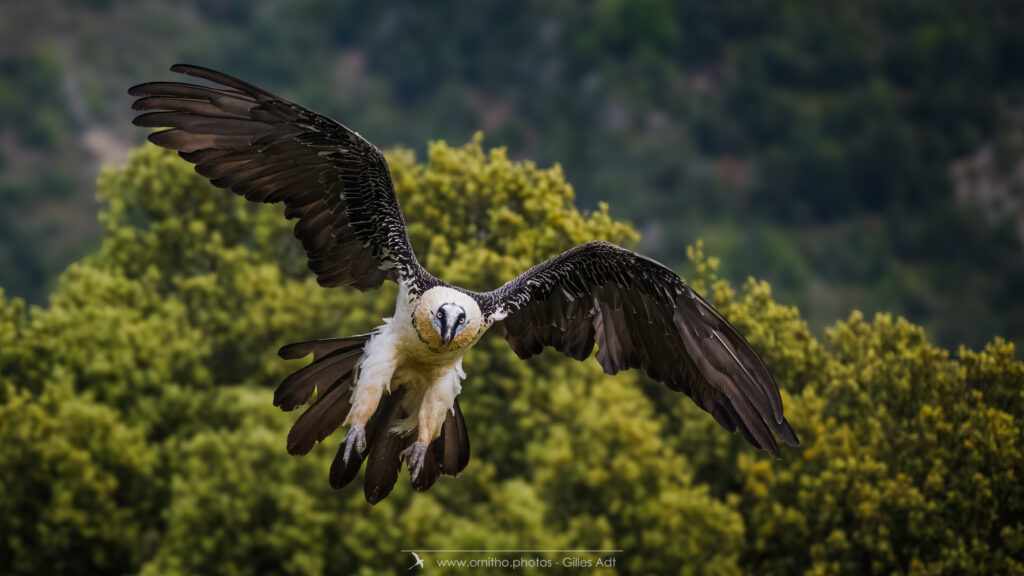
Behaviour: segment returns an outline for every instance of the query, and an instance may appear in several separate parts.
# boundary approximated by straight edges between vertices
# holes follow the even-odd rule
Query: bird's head
[[[431,324],[437,333],[441,337],[443,345],[447,346],[460,334],[466,329],[468,321],[468,317],[464,308],[458,304],[450,302],[445,302],[432,311],[431,318]]]
[[[414,313],[414,325],[422,341],[437,351],[459,349],[473,344],[484,328],[482,313],[476,301],[459,291],[446,287],[434,287],[424,293],[417,304]]]

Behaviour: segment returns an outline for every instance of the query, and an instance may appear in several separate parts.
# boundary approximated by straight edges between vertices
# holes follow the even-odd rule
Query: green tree
[[[749,335],[779,379],[788,415],[804,445],[775,462],[754,457],[747,451],[727,450],[710,429],[698,431],[714,439],[714,451],[698,462],[697,478],[728,488],[720,492],[744,517],[747,534],[741,564],[745,571],[770,574],[1024,574],[1024,454],[1022,450],[1024,407],[1024,364],[1014,358],[1014,345],[997,338],[980,352],[961,348],[956,357],[928,343],[922,328],[884,313],[868,323],[859,311],[829,329],[823,346],[811,336],[795,309],[772,303],[768,285],[750,280],[739,300],[725,281],[715,281],[716,264],[693,252],[699,279],[715,282],[715,304]],[[684,428],[683,441],[695,441],[693,431]]]
[[[74,394],[68,373],[59,369],[39,397],[32,397],[28,390],[7,388],[0,409],[0,524],[2,572],[16,574],[122,574],[133,569],[149,548],[147,527],[160,491],[160,479],[155,475],[157,453],[148,446],[140,430],[126,425],[115,410]]]

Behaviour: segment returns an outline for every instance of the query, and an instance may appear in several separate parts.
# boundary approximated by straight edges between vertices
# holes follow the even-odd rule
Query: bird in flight
[[[415,559],[415,563],[406,570],[409,571],[417,567],[424,568],[424,561],[420,558],[416,552],[411,552]]]
[[[415,490],[427,491],[441,474],[457,476],[469,462],[470,443],[458,399],[464,377],[462,359],[489,329],[500,334],[522,360],[537,354],[549,346],[581,362],[593,354],[609,375],[632,367],[688,396],[728,431],[739,430],[750,443],[778,457],[780,443],[795,446],[799,441],[783,414],[782,400],[772,375],[751,344],[706,301],[664,264],[607,242],[587,242],[535,266],[492,292],[472,292],[434,277],[418,263],[410,242],[384,155],[375,146],[345,126],[231,76],[197,66],[175,65],[171,70],[203,79],[214,86],[157,81],[131,87],[135,110],[148,111],[133,119],[136,126],[168,129],[149,134],[149,141],[175,151],[211,182],[255,202],[285,203],[284,217],[297,220],[294,230],[308,256],[308,265],[323,287],[353,286],[365,292],[389,280],[400,287],[393,316],[369,334],[290,344],[280,349],[279,356],[293,360],[313,354],[313,362],[286,378],[275,391],[274,404],[287,412],[310,403],[295,422],[287,438],[287,452],[302,456],[344,424],[348,427],[329,472],[330,485],[338,489],[352,482],[366,460],[365,499],[374,504],[390,494],[405,461]]]

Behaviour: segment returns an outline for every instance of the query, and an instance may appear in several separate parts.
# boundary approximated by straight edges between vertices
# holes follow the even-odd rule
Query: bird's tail
[[[364,484],[364,491],[367,501],[374,504],[384,499],[392,490],[396,483],[403,460],[401,453],[415,441],[416,433],[401,433],[399,422],[408,416],[403,401],[405,389],[400,388],[384,396],[374,414],[365,426],[367,449],[365,456],[352,454],[346,463],[344,457],[344,445],[340,446],[330,471],[330,484],[338,490],[350,483],[356,476],[364,459],[367,461]],[[441,474],[456,476],[468,465],[470,450],[467,430],[457,399],[448,413],[439,437],[428,445],[422,470],[412,484],[413,488],[419,491],[426,491],[434,484]]]
[[[351,395],[357,367],[370,334],[290,344],[280,349],[279,354],[284,359],[296,359],[314,353],[314,362],[287,377],[275,392],[274,405],[286,411],[293,410],[309,401],[316,391],[316,398],[305,412],[297,419],[288,436],[287,449],[292,455],[304,455],[338,428],[344,421],[351,407]],[[415,441],[415,433],[404,435],[396,431],[399,422],[408,416],[403,405],[404,388],[399,388],[381,399],[377,409],[365,426],[366,455],[351,454],[347,463],[344,459],[344,445],[340,446],[330,471],[330,484],[337,490],[349,484],[358,473],[365,458],[367,464],[364,487],[367,501],[374,504],[387,496],[395,485],[402,462],[401,452]],[[457,476],[469,462],[470,449],[467,429],[457,399],[452,409],[448,412],[439,437],[428,446],[424,467],[412,485],[421,492],[429,489],[441,474]]]

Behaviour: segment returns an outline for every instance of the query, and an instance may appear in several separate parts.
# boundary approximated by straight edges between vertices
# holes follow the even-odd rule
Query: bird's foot
[[[412,480],[416,480],[424,465],[428,444],[425,442],[417,441],[401,452],[401,456],[407,461],[411,474]]]
[[[343,457],[344,463],[347,464],[354,449],[360,457],[366,454],[366,438],[364,425],[355,424],[350,427],[343,441],[345,447]]]

